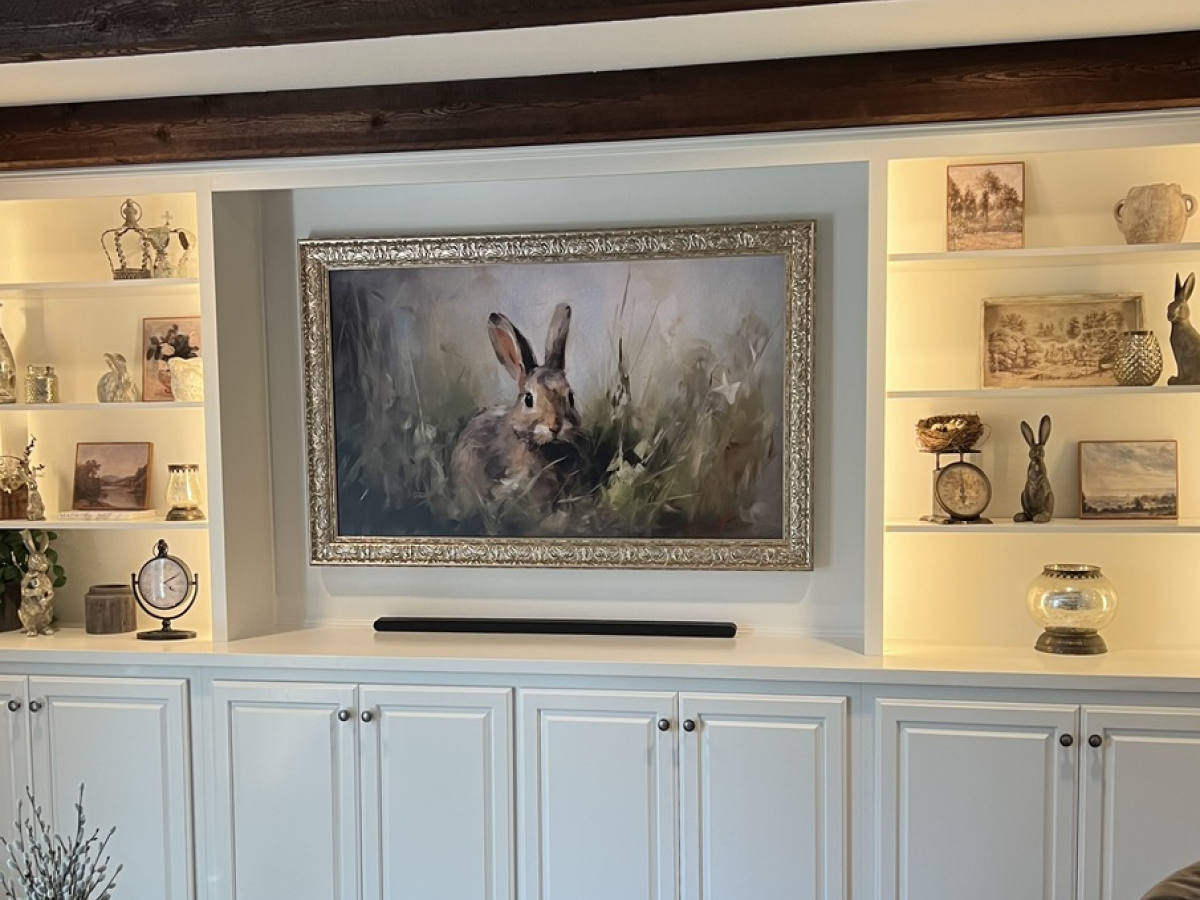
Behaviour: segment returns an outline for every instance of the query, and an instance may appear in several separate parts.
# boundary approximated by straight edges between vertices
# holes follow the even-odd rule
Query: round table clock
[[[194,575],[182,560],[170,554],[165,540],[160,539],[155,546],[155,555],[142,566],[138,573],[131,575],[132,588],[138,603],[147,614],[162,621],[162,628],[151,631],[138,632],[137,638],[145,640],[174,640],[194,638],[197,632],[171,628],[172,621],[185,614],[192,606],[198,593],[198,576]]]
[[[958,460],[942,467],[939,456],[933,475],[933,490],[934,514],[922,518],[940,524],[990,524],[990,520],[981,516],[991,501],[991,484],[985,473],[977,466],[963,458],[964,454],[959,454]]]

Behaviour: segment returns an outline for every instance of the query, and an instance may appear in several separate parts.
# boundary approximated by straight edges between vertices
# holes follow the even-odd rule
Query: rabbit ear
[[[49,536],[44,532],[39,535],[37,542],[38,544],[38,552],[44,554],[48,549],[50,541]]]
[[[23,529],[20,533],[24,544],[30,553],[36,552],[32,534],[28,529]]]
[[[1020,424],[1020,429],[1023,436],[1027,443],[1032,447],[1035,445],[1033,432],[1030,426],[1023,420]]]
[[[1183,291],[1183,298],[1185,301],[1190,298],[1194,288],[1195,282],[1195,273],[1190,273],[1182,287]],[[1178,274],[1177,277],[1176,275],[1178,286]]]
[[[571,306],[565,303],[561,303],[556,306],[547,334],[545,363],[546,367],[561,370],[565,368],[565,351],[571,316]]]
[[[515,327],[507,317],[499,313],[491,313],[488,322],[488,331],[490,340],[497,358],[522,390],[527,374],[538,365],[531,347],[526,339]]]
[[[1043,415],[1039,427],[1039,444],[1044,446],[1047,442],[1051,431],[1051,420],[1049,415]]]

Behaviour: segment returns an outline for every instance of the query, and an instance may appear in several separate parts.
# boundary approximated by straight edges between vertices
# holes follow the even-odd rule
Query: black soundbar
[[[532,618],[395,617],[379,617],[374,624],[375,632],[435,632],[460,633],[583,635],[653,636],[716,638],[734,638],[738,626],[731,622],[699,621],[550,619]]]

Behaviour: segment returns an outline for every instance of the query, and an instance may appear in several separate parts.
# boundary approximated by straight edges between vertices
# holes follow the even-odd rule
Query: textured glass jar
[[[170,507],[165,519],[169,521],[192,521],[205,519],[205,515],[200,506],[202,501],[199,474],[199,466],[195,464],[169,464],[168,469],[169,476],[166,491],[166,500]]]
[[[1159,344],[1154,334],[1149,331],[1128,331],[1122,333],[1118,340],[1118,344],[1114,367],[1114,373],[1118,383],[1124,386],[1151,386],[1155,384],[1162,373],[1163,359]]]
[[[25,403],[30,404],[57,403],[59,399],[59,386],[58,377],[52,366],[31,366],[27,367],[24,386]]]
[[[1043,652],[1063,654],[1097,654],[1106,652],[1107,647],[1097,631],[1110,623],[1117,611],[1118,597],[1115,588],[1098,566],[1078,564],[1049,564],[1031,583],[1027,592],[1027,607],[1033,620],[1044,629],[1034,648]]]

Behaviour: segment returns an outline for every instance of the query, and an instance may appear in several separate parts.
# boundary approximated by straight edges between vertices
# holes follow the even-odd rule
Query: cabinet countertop
[[[732,639],[489,635],[485,634],[376,634],[366,622],[357,626],[317,627],[225,643],[202,640],[155,643],[137,640],[133,634],[94,636],[74,628],[38,638],[27,638],[19,632],[0,634],[0,668],[14,672],[30,666],[98,666],[198,668],[216,672],[241,669],[523,676],[672,678],[856,684],[1185,691],[1200,691],[1200,652],[1117,650],[1098,656],[1053,656],[1022,648],[904,647],[876,656],[863,655],[848,641],[797,636],[744,634]]]

